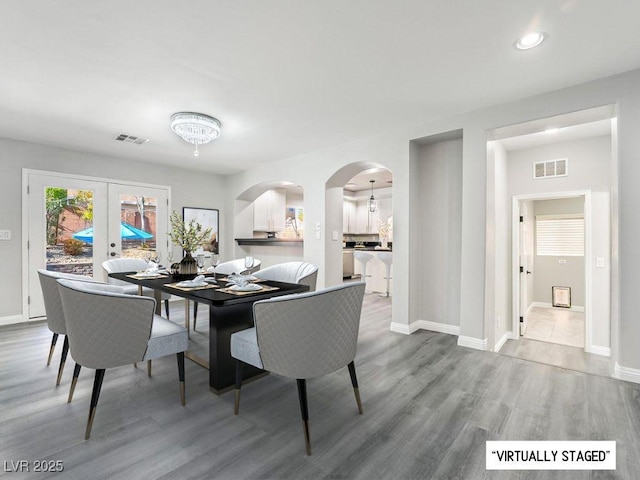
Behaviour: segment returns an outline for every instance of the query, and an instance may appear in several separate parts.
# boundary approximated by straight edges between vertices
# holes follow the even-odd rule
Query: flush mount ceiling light
[[[174,132],[186,141],[195,145],[194,156],[199,156],[198,145],[206,144],[217,138],[221,132],[221,123],[215,118],[204,114],[192,112],[179,112],[172,115],[171,120],[171,127]]]
[[[377,203],[373,194],[373,185],[375,181],[376,180],[370,180],[371,186],[371,195],[367,203],[368,203],[368,208],[371,213],[375,212],[377,208]]]
[[[543,32],[532,32],[522,37],[517,41],[515,45],[517,49],[522,50],[526,50],[534,48],[538,46],[545,40],[546,36]]]

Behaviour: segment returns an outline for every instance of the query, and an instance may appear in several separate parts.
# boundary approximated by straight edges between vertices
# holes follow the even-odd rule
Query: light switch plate
[[[332,234],[332,239],[333,241],[337,241],[339,237],[339,232],[337,231],[333,231]]]
[[[6,241],[11,240],[11,231],[9,230],[0,230],[0,240],[2,240]]]
[[[318,231],[316,231],[316,239],[319,240],[321,239],[321,233],[318,229]]]
[[[605,264],[605,260],[604,257],[597,257],[596,260],[596,267],[599,268],[604,268]]]

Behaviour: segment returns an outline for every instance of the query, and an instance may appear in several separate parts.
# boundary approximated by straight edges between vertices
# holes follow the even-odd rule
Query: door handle
[[[110,252],[110,256],[113,257],[120,255],[116,252]]]
[[[111,247],[115,247],[117,245],[115,243],[111,243],[110,245]]]
[[[532,274],[532,272],[527,270],[526,273],[528,274]]]

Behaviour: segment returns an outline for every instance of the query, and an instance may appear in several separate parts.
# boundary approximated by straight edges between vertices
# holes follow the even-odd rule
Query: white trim
[[[424,320],[416,320],[408,325],[399,323],[392,322],[390,326],[390,331],[391,331],[408,335],[413,333],[418,330],[426,330],[459,336],[460,332],[460,327],[456,325],[452,325],[441,323]]]
[[[407,335],[413,333],[409,324],[405,324],[394,322],[392,322],[390,326],[390,331]]]
[[[616,362],[614,366],[614,370],[613,374],[614,378],[635,383],[640,383],[640,370],[621,366]]]
[[[26,322],[43,320],[46,317],[40,317],[32,319],[24,319],[22,315],[12,315],[8,316],[0,317],[0,326],[7,325],[22,323],[26,323]]]
[[[457,345],[459,346],[471,348],[478,350],[487,351],[488,349],[488,338],[480,339],[473,337],[459,336]]]
[[[503,347],[507,340],[511,339],[513,337],[512,332],[505,332],[498,342],[496,344],[494,350],[496,353],[499,352],[502,347]]]
[[[559,307],[553,307],[551,303],[545,302],[532,302],[529,308],[535,307],[548,308],[567,311],[584,312],[586,307],[582,306],[573,305],[569,308]]]
[[[448,334],[459,336],[460,334],[460,327],[457,325],[453,325],[436,322],[425,320],[417,320],[411,323],[412,332],[419,329],[428,330]]]
[[[610,357],[611,355],[611,350],[609,347],[605,347],[593,345],[587,345],[585,349],[587,353],[595,354],[603,356]]]

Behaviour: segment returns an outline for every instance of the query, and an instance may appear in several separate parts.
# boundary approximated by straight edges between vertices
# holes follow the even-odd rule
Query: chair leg
[[[105,373],[105,369],[97,369],[95,375],[88,420],[85,435],[85,440],[89,440],[90,436],[93,422],[102,385]]]
[[[47,367],[48,365],[49,367],[51,360],[55,347],[58,338],[58,334],[57,333],[53,333],[53,335],[51,343],[50,350],[47,362]]]
[[[175,355],[177,355],[178,369],[180,388],[181,405],[184,406],[186,405],[185,378],[185,373],[184,352],[179,352]]]
[[[311,456],[311,450],[309,430],[308,415],[307,390],[306,392],[306,379],[297,379],[297,383],[299,400],[303,425],[305,440],[306,454]]]
[[[147,363],[147,372],[149,377],[151,376],[152,372],[152,360],[148,360]]]
[[[348,367],[355,396],[358,408],[360,414],[363,414],[363,410],[360,397],[358,385],[355,368],[354,361],[348,364]]]
[[[81,369],[81,365],[77,363],[76,362],[74,369],[74,371],[72,381],[68,398],[68,402],[69,404],[72,400],[74,392],[79,375]]]
[[[60,364],[57,378],[56,385],[57,386],[60,384],[68,351],[69,349],[69,344],[68,337],[69,336],[65,335],[62,352]]]
[[[193,330],[195,333],[196,329],[197,318],[198,308],[198,302],[194,301],[193,316]]]
[[[242,373],[243,367],[241,361],[236,359],[235,380],[235,396],[234,411],[234,415],[238,415],[239,409],[240,398],[240,394],[242,383]]]
[[[170,312],[169,305],[169,301],[170,300],[166,299],[164,300],[165,310],[165,311],[167,319],[170,319]]]

